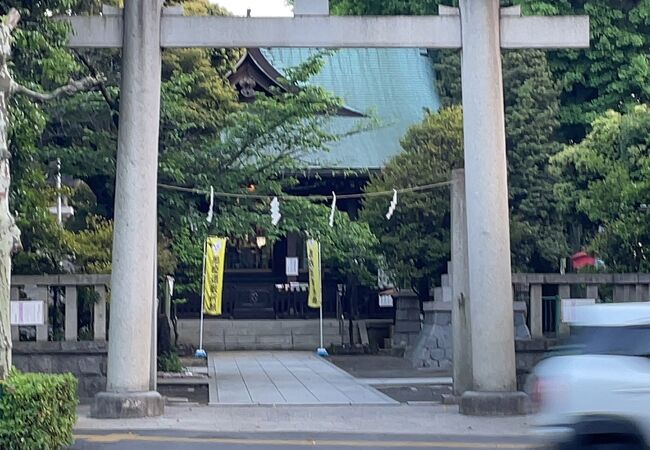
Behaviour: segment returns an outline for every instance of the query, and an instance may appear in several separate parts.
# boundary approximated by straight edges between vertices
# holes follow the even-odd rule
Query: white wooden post
[[[599,286],[596,284],[591,284],[586,286],[586,298],[592,298],[598,300],[599,296]]]
[[[28,300],[39,301],[44,302],[44,324],[36,326],[36,341],[49,341],[49,316],[48,312],[49,308],[49,291],[48,286],[36,285],[26,285],[23,289]]]
[[[571,298],[570,285],[560,285],[558,288],[558,295],[560,298],[560,302],[559,306],[557,310],[560,315],[558,322],[558,327],[557,331],[558,335],[563,336],[567,336],[569,333],[569,324],[565,323],[562,319],[563,312],[562,309],[562,300]]]
[[[107,327],[106,308],[107,304],[106,300],[107,294],[105,285],[93,286],[98,298],[93,306],[93,333],[95,341],[106,341],[106,331]]]
[[[78,297],[77,292],[77,286],[71,285],[65,286],[65,341],[77,341],[78,337],[78,308],[77,301]]]
[[[19,298],[20,292],[18,287],[12,285],[10,289],[10,301],[15,301],[19,300]],[[14,325],[11,325],[11,337],[13,341],[19,341],[20,337],[19,327]]]
[[[542,286],[541,284],[530,284],[530,320],[531,334],[532,338],[543,338],[543,309]]]

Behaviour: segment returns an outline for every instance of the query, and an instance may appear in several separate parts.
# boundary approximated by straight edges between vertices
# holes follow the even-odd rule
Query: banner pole
[[[323,311],[322,302],[319,309],[320,315],[320,347],[318,348],[322,349],[324,348],[323,341],[324,341],[323,334]]]
[[[204,349],[203,350],[204,318],[204,298],[205,286],[204,288],[205,280],[205,272],[206,256],[207,238],[203,246],[203,255],[202,272],[201,295],[200,325],[200,336],[199,349],[196,350],[195,356],[201,358],[208,357]]]
[[[328,351],[324,348],[323,325],[323,304],[324,300],[323,289],[323,278],[322,261],[321,244],[318,240],[318,248],[319,256],[318,254],[319,271],[320,281],[321,279],[320,288],[321,292],[320,293],[319,321],[320,333],[320,346],[317,351],[317,355],[324,357],[328,356]]]

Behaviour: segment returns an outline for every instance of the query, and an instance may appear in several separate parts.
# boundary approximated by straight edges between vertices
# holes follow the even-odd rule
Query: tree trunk
[[[0,380],[5,380],[12,366],[11,354],[12,346],[10,319],[10,295],[11,273],[11,259],[13,251],[20,245],[20,233],[9,210],[9,193],[10,179],[9,160],[5,155],[0,162]],[[6,126],[6,116],[7,112],[4,94],[0,94],[0,141],[6,142],[7,131]]]
[[[0,22],[0,381],[6,378],[11,368],[11,335],[10,314],[11,266],[13,253],[21,249],[20,238],[20,231],[17,227],[9,207],[10,185],[11,180],[9,161],[11,156],[9,149],[8,135],[10,126],[9,109],[9,98],[12,93],[24,95],[37,102],[44,102],[65,96],[92,89],[101,84],[102,77],[89,77],[76,81],[70,81],[67,85],[60,87],[49,93],[36,92],[17,83],[13,80],[8,64],[11,55],[12,33],[20,19],[20,15],[16,9],[12,8]]]
[[[9,147],[8,139],[9,125],[8,99],[11,89],[12,79],[8,66],[8,62],[11,52],[11,32],[16,25],[20,17],[16,10],[12,9],[0,26],[0,380],[4,380],[8,375],[12,365],[11,354],[12,344],[10,320],[10,294],[12,253],[20,247],[20,233],[10,212],[9,205],[10,184]]]

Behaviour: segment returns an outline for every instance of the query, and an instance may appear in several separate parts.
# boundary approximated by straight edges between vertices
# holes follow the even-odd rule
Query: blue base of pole
[[[205,350],[203,349],[197,349],[195,353],[195,357],[198,358],[205,359],[207,358],[207,354]]]
[[[321,357],[328,357],[329,355],[326,349],[321,347],[316,350],[316,354]]]

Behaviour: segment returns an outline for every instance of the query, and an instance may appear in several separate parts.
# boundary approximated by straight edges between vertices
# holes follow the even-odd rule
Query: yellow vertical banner
[[[204,302],[203,306],[205,314],[216,315],[221,315],[222,311],[223,279],[225,264],[226,238],[211,236],[207,238],[205,252],[204,293],[203,291]]]
[[[312,308],[320,308],[322,303],[321,271],[321,264],[320,243],[313,239],[309,239],[306,244],[307,250],[309,273],[309,287],[308,306]]]

